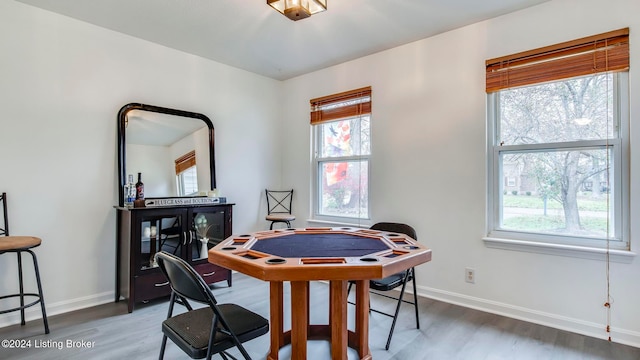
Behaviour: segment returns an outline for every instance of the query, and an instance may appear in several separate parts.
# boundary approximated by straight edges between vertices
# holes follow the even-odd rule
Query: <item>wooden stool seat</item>
[[[297,218],[293,215],[289,214],[270,214],[266,216],[266,220],[271,221],[277,221],[284,222],[289,221],[293,221]]]
[[[35,247],[41,245],[41,239],[37,237],[27,236],[7,236],[3,237],[0,237],[0,252],[15,250],[27,249]]]

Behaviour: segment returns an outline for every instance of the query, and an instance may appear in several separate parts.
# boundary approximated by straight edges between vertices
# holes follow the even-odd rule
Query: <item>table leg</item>
[[[347,358],[348,335],[347,326],[347,281],[341,280],[330,281],[330,316],[331,338],[331,346],[332,360],[346,360]]]
[[[291,329],[291,345],[292,347],[291,360],[303,360],[307,358],[307,337],[309,324],[308,323],[308,315],[309,311],[308,306],[308,301],[309,281],[291,281],[291,320],[292,324]]]
[[[268,358],[270,360],[278,360],[279,356],[279,349],[284,345],[283,310],[283,282],[279,281],[272,281],[270,284],[270,337],[271,335],[270,352]]]
[[[358,280],[356,283],[356,318],[355,331],[357,339],[358,351],[360,359],[370,359],[371,355],[368,342],[369,320],[369,280]]]
[[[306,310],[307,326],[308,330],[307,335],[309,335],[311,326],[310,317],[310,287],[309,282],[306,290],[305,299],[306,297],[306,306],[307,312]]]

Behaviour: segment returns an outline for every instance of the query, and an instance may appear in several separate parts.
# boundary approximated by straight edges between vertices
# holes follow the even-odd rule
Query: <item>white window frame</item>
[[[321,153],[321,148],[323,139],[320,138],[322,132],[320,128],[323,124],[312,125],[312,147],[313,151],[312,172],[312,217],[311,222],[325,223],[341,225],[356,226],[370,225],[371,216],[371,155],[373,151],[371,141],[372,124],[371,117],[371,113],[365,114],[359,117],[369,117],[369,139],[370,143],[369,154],[362,155],[335,157],[320,157]],[[323,163],[328,162],[347,162],[350,161],[367,161],[368,192],[367,197],[367,217],[333,216],[320,214],[321,195],[322,197],[321,188],[322,174],[320,170]],[[348,118],[334,120],[337,122],[350,119]]]
[[[499,146],[499,91],[488,94],[487,121],[488,125],[487,158],[488,191],[487,204],[487,235],[484,239],[486,246],[513,250],[528,251],[600,259],[611,250],[617,261],[627,262],[629,256],[636,256],[630,251],[629,232],[629,156],[630,152],[629,137],[629,79],[628,72],[613,73],[614,122],[617,129],[617,139],[581,141],[558,144],[540,144]],[[547,235],[526,232],[508,231],[500,229],[501,209],[501,186],[504,178],[500,168],[500,155],[508,152],[544,150],[568,150],[582,146],[601,147],[610,147],[613,152],[613,167],[612,182],[615,182],[612,196],[615,206],[613,217],[615,236],[608,241],[600,239],[590,239],[573,236]]]
[[[176,175],[176,179],[177,191],[179,196],[190,196],[197,195],[198,191],[190,193],[186,193],[185,190],[186,185],[185,176],[189,172],[194,172],[195,178],[195,187],[197,190],[197,165],[194,165],[183,171],[180,174]]]

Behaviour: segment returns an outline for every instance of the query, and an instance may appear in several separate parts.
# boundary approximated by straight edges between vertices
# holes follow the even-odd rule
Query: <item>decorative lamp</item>
[[[307,18],[314,14],[325,11],[327,8],[327,0],[267,0],[267,4],[272,7],[285,16],[294,21]]]

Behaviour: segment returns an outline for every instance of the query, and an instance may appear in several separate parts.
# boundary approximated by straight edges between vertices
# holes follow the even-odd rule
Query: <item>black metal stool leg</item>
[[[22,252],[18,251],[16,252],[17,256],[18,264],[19,286],[20,309],[21,319],[21,325],[25,325],[25,321],[24,294],[23,277],[22,266],[21,253]]]
[[[39,271],[37,260],[35,253],[30,250],[26,250],[31,254],[33,259],[34,267],[37,283],[38,291],[40,299],[41,310],[46,334],[49,334],[49,330],[48,321],[46,313],[44,300]]]

